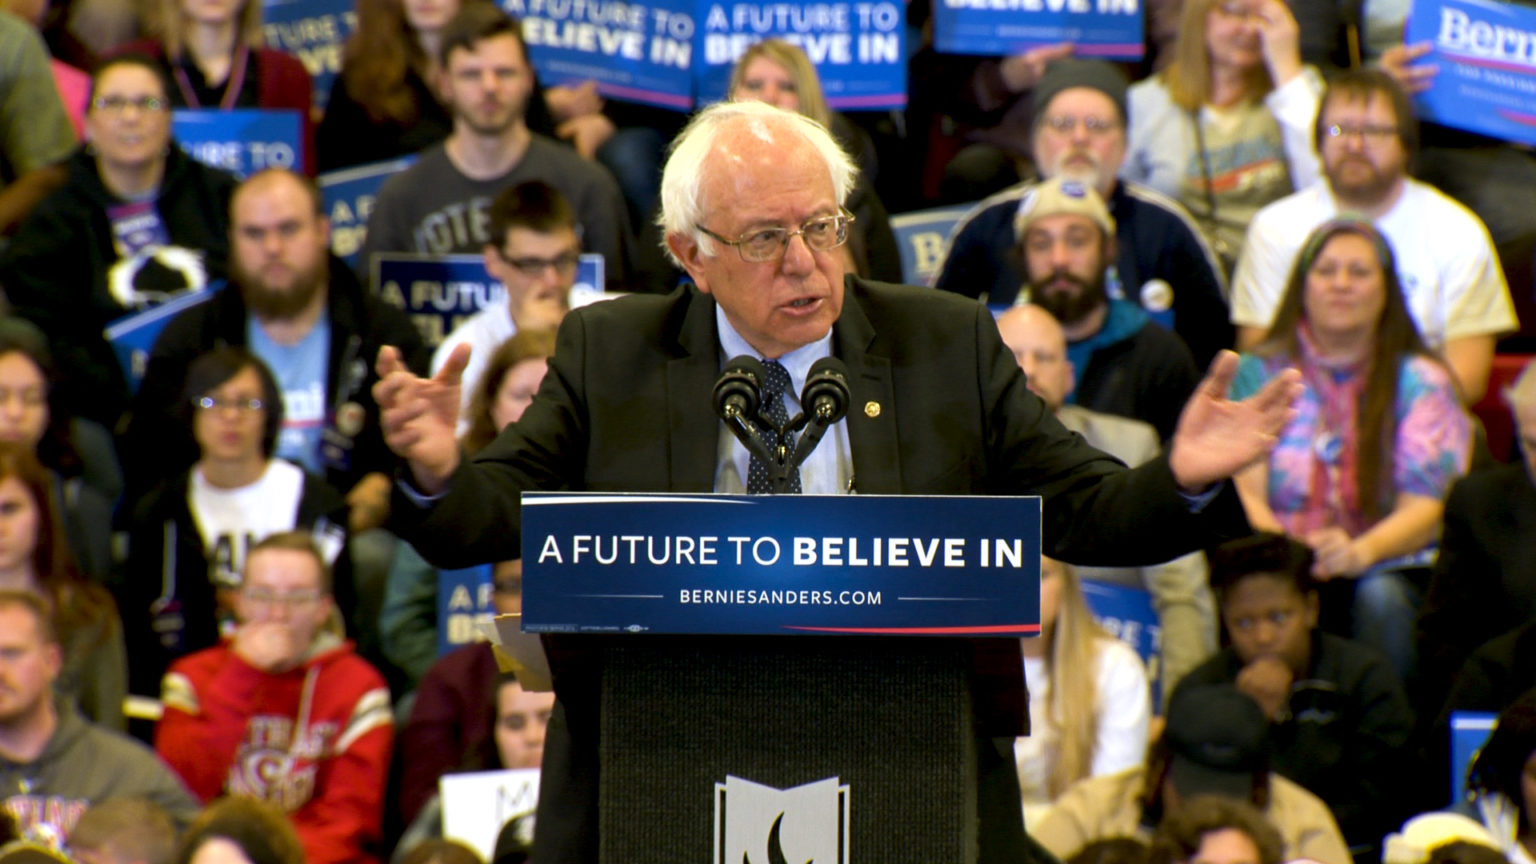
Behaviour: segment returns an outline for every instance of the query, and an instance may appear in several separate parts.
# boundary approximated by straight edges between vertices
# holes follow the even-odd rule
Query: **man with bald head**
[[[1074,369],[1068,356],[1066,334],[1052,314],[1036,304],[1025,304],[1008,309],[996,319],[1000,334],[1025,374],[1029,389],[1050,407],[1057,420],[1091,444],[1133,467],[1158,458],[1160,445],[1156,429],[1145,422],[1091,410],[1065,401],[1075,387]],[[1140,567],[1078,567],[1080,577],[1146,589],[1151,593],[1161,632],[1159,647],[1161,692],[1166,696],[1182,676],[1205,660],[1216,649],[1215,604],[1207,580],[1207,567],[1202,553],[1194,552],[1162,564]]]
[[[521,491],[533,489],[740,492],[750,488],[747,454],[713,414],[711,393],[724,359],[745,353],[782,366],[785,409],[793,414],[811,362],[832,355],[848,366],[853,412],[829,431],[798,476],[803,492],[903,494],[1042,494],[1044,545],[1049,555],[1087,563],[1129,563],[1121,554],[1164,560],[1219,536],[1245,530],[1226,477],[1266,452],[1298,388],[1294,375],[1242,404],[1224,399],[1236,358],[1227,355],[1188,407],[1168,457],[1131,471],[1069,434],[1027,388],[985,308],[965,298],[863,280],[846,274],[838,248],[848,236],[845,203],[855,169],[824,129],[801,116],[759,103],[719,103],[700,112],[679,136],[662,176],[662,221],[668,249],[693,282],[664,297],[639,295],[575,310],[565,320],[545,384],[521,420],[470,461],[462,460],[452,434],[466,352],[460,349],[431,380],[411,375],[391,348],[379,354],[377,388],[386,440],[405,459],[392,523],[427,558],[443,567],[517,557]],[[598,701],[556,673],[557,710],[549,728],[535,861],[596,861],[601,838],[596,800]],[[988,738],[977,747],[978,811],[977,839],[981,861],[1018,861],[1027,854],[1011,761]],[[750,737],[754,717],[725,718]]]
[[[401,310],[378,301],[329,250],[329,224],[318,189],[308,179],[284,169],[270,169],[251,176],[237,187],[230,204],[231,286],[173,318],[152,349],[129,432],[130,459],[124,460],[132,475],[154,481],[192,464],[198,453],[172,410],[192,359],[220,344],[247,347],[273,371],[284,400],[284,421],[274,453],[324,477],[353,500],[355,531],[381,524],[387,500],[389,458],[379,434],[371,392],[371,359],[382,344],[398,345],[415,369],[427,369],[428,355],[419,335]]]

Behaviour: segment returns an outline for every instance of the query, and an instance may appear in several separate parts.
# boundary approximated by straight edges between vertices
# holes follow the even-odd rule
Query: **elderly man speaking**
[[[663,173],[663,223],[668,250],[694,281],[666,296],[636,296],[585,307],[566,317],[544,386],[525,416],[471,462],[462,459],[453,435],[465,351],[458,351],[431,380],[414,376],[390,348],[379,353],[377,394],[389,444],[406,461],[397,492],[396,527],[426,558],[447,567],[518,556],[520,495],[526,489],[753,492],[749,455],[713,414],[711,393],[724,359],[747,353],[787,372],[786,407],[792,413],[812,362],[831,355],[846,363],[854,411],[832,428],[799,474],[806,493],[1042,495],[1045,553],[1072,562],[1111,564],[1162,561],[1247,529],[1227,477],[1266,453],[1287,417],[1300,380],[1288,374],[1243,403],[1225,399],[1237,357],[1224,352],[1187,406],[1166,456],[1131,471],[1066,431],[1028,387],[985,307],[972,300],[925,290],[868,282],[847,274],[839,247],[847,238],[846,198],[856,169],[823,128],[800,116],[757,103],[721,103],[700,112],[680,135]],[[596,699],[556,687],[561,707],[550,730],[534,861],[596,861],[599,840],[597,793]],[[1016,861],[1028,854],[1015,785],[990,783],[979,791],[979,861]],[[994,779],[1013,768],[994,748],[978,747],[979,776]]]

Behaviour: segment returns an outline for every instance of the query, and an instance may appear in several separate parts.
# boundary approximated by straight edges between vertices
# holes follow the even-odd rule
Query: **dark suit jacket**
[[[1536,490],[1522,461],[1470,474],[1455,483],[1447,498],[1440,550],[1418,625],[1418,643],[1421,647],[1419,697],[1423,720],[1434,717],[1460,666],[1483,641],[1536,619],[1536,543]]]
[[[1230,485],[1198,516],[1180,498],[1165,458],[1131,471],[1066,430],[1027,386],[985,306],[957,295],[848,278],[831,350],[850,368],[851,407],[847,421],[857,492],[884,494],[1041,494],[1044,500],[1043,537],[1050,554],[1080,563],[1123,564],[1164,561],[1248,528]],[[519,493],[523,490],[712,491],[720,430],[710,396],[721,366],[714,299],[687,286],[666,296],[636,296],[585,307],[567,316],[540,392],[521,420],[455,472],[446,496],[427,512],[397,493],[394,526],[431,562],[449,568],[520,555]],[[560,703],[547,740],[537,844],[547,854],[556,831],[584,849],[565,848],[539,862],[596,860],[596,676],[561,671],[561,657],[552,657]],[[982,860],[1020,860],[1014,852],[1023,841],[1014,779],[1013,800],[994,811],[1017,828],[1017,844],[992,846],[988,826],[982,832]],[[1005,663],[1021,669],[1015,642],[988,640],[1008,649]],[[993,767],[1013,777],[1011,758],[980,766],[984,775]],[[580,811],[593,821],[584,827],[564,822]],[[1014,697],[1023,716],[1022,678],[1016,675]],[[987,728],[982,735],[1013,734],[1024,730]],[[544,817],[559,809],[559,827]]]

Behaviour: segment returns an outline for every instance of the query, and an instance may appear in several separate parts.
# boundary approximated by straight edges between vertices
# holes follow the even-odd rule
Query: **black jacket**
[[[128,557],[118,590],[129,660],[129,693],[158,697],[162,677],[171,660],[217,644],[220,637],[212,566],[195,516],[189,505],[190,471],[171,476],[136,504],[130,524]],[[293,528],[332,536],[345,543],[348,520],[347,504],[338,491],[319,478],[306,472]],[[351,593],[350,558],[344,551],[333,563],[333,581],[339,609]]]
[[[15,313],[36,323],[49,336],[60,376],[61,399],[68,410],[112,428],[130,399],[125,376],[102,331],[113,321],[179,293],[203,289],[225,275],[228,256],[229,202],[237,182],[235,176],[195,161],[173,144],[166,158],[165,173],[155,203],[169,246],[199,254],[205,274],[186,273],[169,257],[142,263],[123,259],[115,238],[111,209],[127,204],[104,187],[89,149],[83,145],[69,161],[67,183],[47,198],[25,221],[0,256],[0,283]],[[119,262],[118,289],[113,289],[112,270]]]
[[[1409,815],[1402,783],[1408,779],[1404,751],[1412,734],[1413,717],[1401,685],[1386,659],[1366,646],[1316,630],[1312,638],[1312,663],[1305,678],[1294,682],[1286,716],[1271,723],[1271,765],[1276,772],[1310,790],[1331,808],[1350,847],[1375,844]],[[1178,687],[1234,682],[1244,665],[1234,648],[1228,647],[1190,672]]]
[[[367,293],[348,267],[334,256],[330,260],[328,310],[331,333],[326,385],[325,479],[345,494],[365,473],[392,471],[395,459],[383,442],[371,388],[377,379],[374,368],[378,352],[383,345],[397,346],[409,367],[425,375],[431,357],[419,333],[404,312]],[[125,437],[124,460],[130,495],[144,492],[165,477],[190,467],[199,455],[189,428],[174,409],[181,397],[188,366],[200,355],[220,345],[246,346],[248,313],[240,289],[232,285],[221,288],[206,302],[182,312],[167,324],[150,354],[144,380],[136,398]],[[338,409],[354,404],[364,410],[362,428],[353,432],[337,420]]]

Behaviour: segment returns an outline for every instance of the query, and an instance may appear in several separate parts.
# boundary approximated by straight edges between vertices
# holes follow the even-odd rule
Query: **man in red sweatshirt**
[[[374,863],[381,832],[382,804],[393,734],[389,696],[382,676],[327,626],[333,612],[329,572],[307,533],[281,533],[266,538],[248,551],[243,582],[235,604],[239,625],[231,639],[173,663],[162,684],[165,713],[156,730],[156,749],[205,803],[224,793],[266,799],[287,811],[303,843],[308,864]]]

